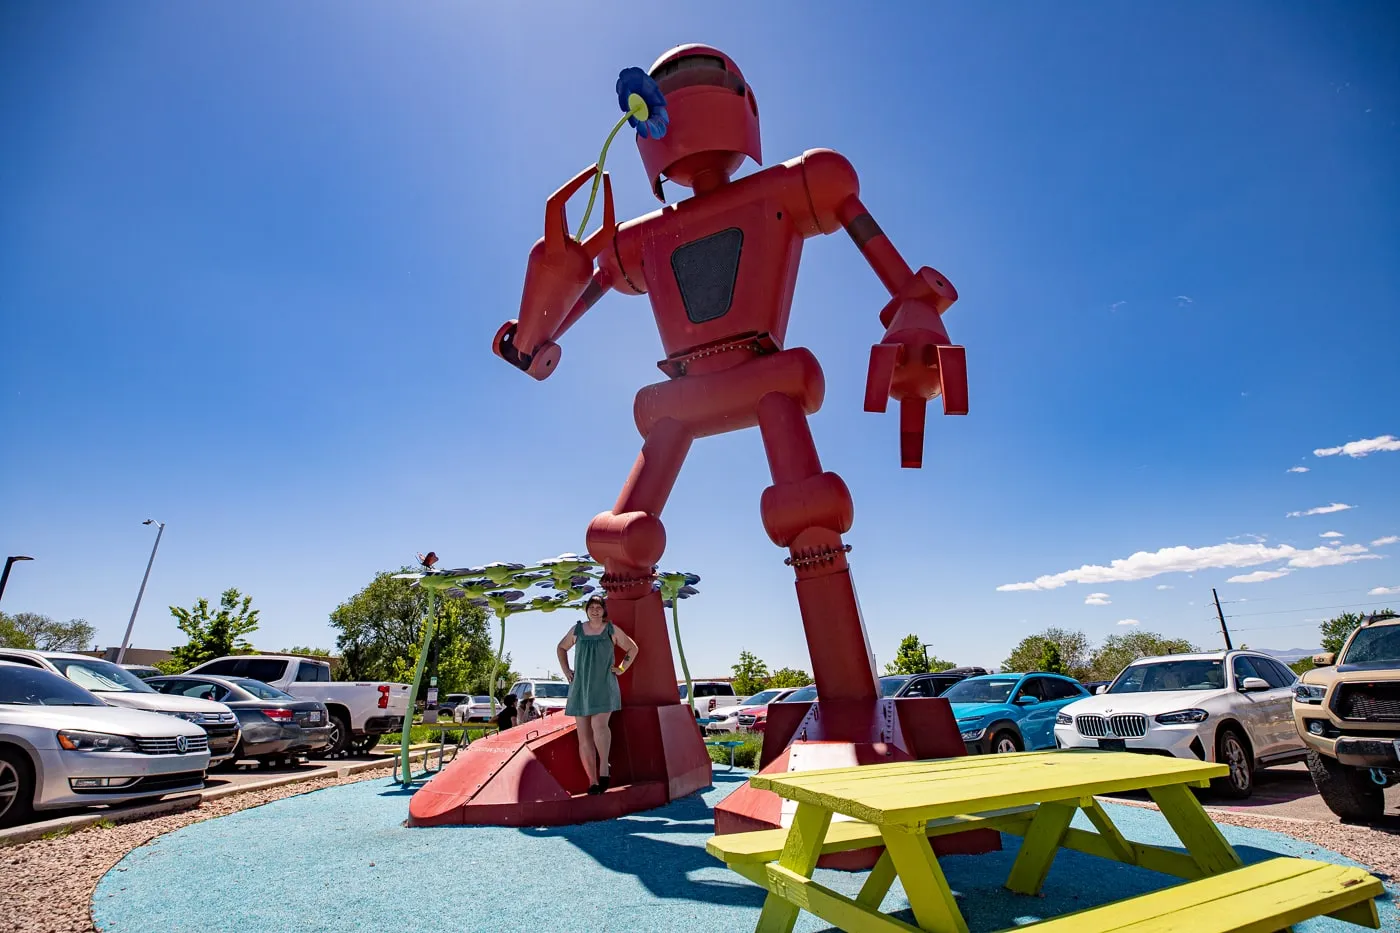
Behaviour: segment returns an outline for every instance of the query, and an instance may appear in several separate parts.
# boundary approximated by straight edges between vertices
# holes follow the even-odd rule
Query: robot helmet
[[[697,169],[733,173],[747,156],[762,165],[758,110],[755,96],[736,63],[723,52],[700,43],[675,47],[661,55],[648,71],[665,97],[671,126],[661,139],[636,138],[639,151],[656,197],[664,201],[661,186],[662,176],[689,187]]]

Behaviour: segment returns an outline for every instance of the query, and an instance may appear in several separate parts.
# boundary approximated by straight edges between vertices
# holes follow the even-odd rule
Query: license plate
[[[1126,740],[1119,738],[1100,738],[1098,741],[1098,746],[1101,750],[1126,751]]]
[[[320,722],[322,717],[320,712],[311,712],[308,716],[308,721],[313,722]]]

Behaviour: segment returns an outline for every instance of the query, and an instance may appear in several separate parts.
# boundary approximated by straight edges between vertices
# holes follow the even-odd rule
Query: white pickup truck
[[[736,695],[732,684],[721,681],[694,681],[694,700],[687,696],[687,689],[684,683],[678,685],[681,702],[689,702],[697,718],[708,718],[718,709],[740,705],[748,698]]]
[[[264,682],[300,699],[315,700],[325,704],[333,727],[330,746],[319,754],[326,757],[336,756],[349,749],[361,754],[376,746],[381,735],[400,731],[410,708],[410,686],[406,684],[374,682],[332,682],[330,665],[324,661],[288,656],[266,655],[244,655],[222,657],[197,666],[186,673],[230,677],[244,677]]]

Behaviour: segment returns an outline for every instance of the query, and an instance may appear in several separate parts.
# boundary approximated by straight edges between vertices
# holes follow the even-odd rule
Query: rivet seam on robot
[[[695,361],[735,350],[750,349],[762,353],[763,346],[756,337],[751,337],[718,344],[697,350],[669,361],[678,368],[681,375],[685,375],[688,364]]]
[[[637,286],[632,280],[623,264],[617,237],[613,238],[613,248],[618,270],[629,287],[636,294],[644,294],[644,291]]]
[[[799,554],[785,559],[784,563],[795,568],[810,566],[835,561],[839,555],[850,552],[852,548],[848,543],[839,547],[824,547],[805,550]]]
[[[633,577],[627,577],[615,574],[604,573],[600,581],[605,589],[623,589],[630,586],[651,583],[655,578],[655,572],[649,572],[645,574]]]

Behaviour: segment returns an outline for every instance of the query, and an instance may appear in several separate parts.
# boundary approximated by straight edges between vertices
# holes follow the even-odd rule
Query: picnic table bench
[[[1382,883],[1363,869],[1294,858],[1277,858],[1246,866],[1190,791],[1228,773],[1226,765],[1162,757],[1112,752],[1053,751],[980,756],[752,776],[750,783],[798,803],[789,827],[711,837],[706,850],[769,892],[757,925],[758,933],[788,933],[803,909],[846,931],[923,931],[965,933],[969,930],[928,840],[932,837],[988,827],[1024,838],[1005,885],[1017,894],[1039,894],[1057,850],[1067,848],[1188,879],[1188,883],[1015,929],[1046,933],[1107,933],[1126,930],[1159,933],[1272,933],[1313,916],[1328,915],[1375,928],[1380,924],[1373,898],[1384,893]],[[1095,799],[1096,794],[1146,789],[1180,840],[1186,852],[1128,841]],[[884,851],[854,900],[811,880],[821,855],[883,845]],[[896,878],[900,879],[918,927],[879,912],[879,906]],[[1097,832],[1070,827],[1073,817],[1082,810]]]

